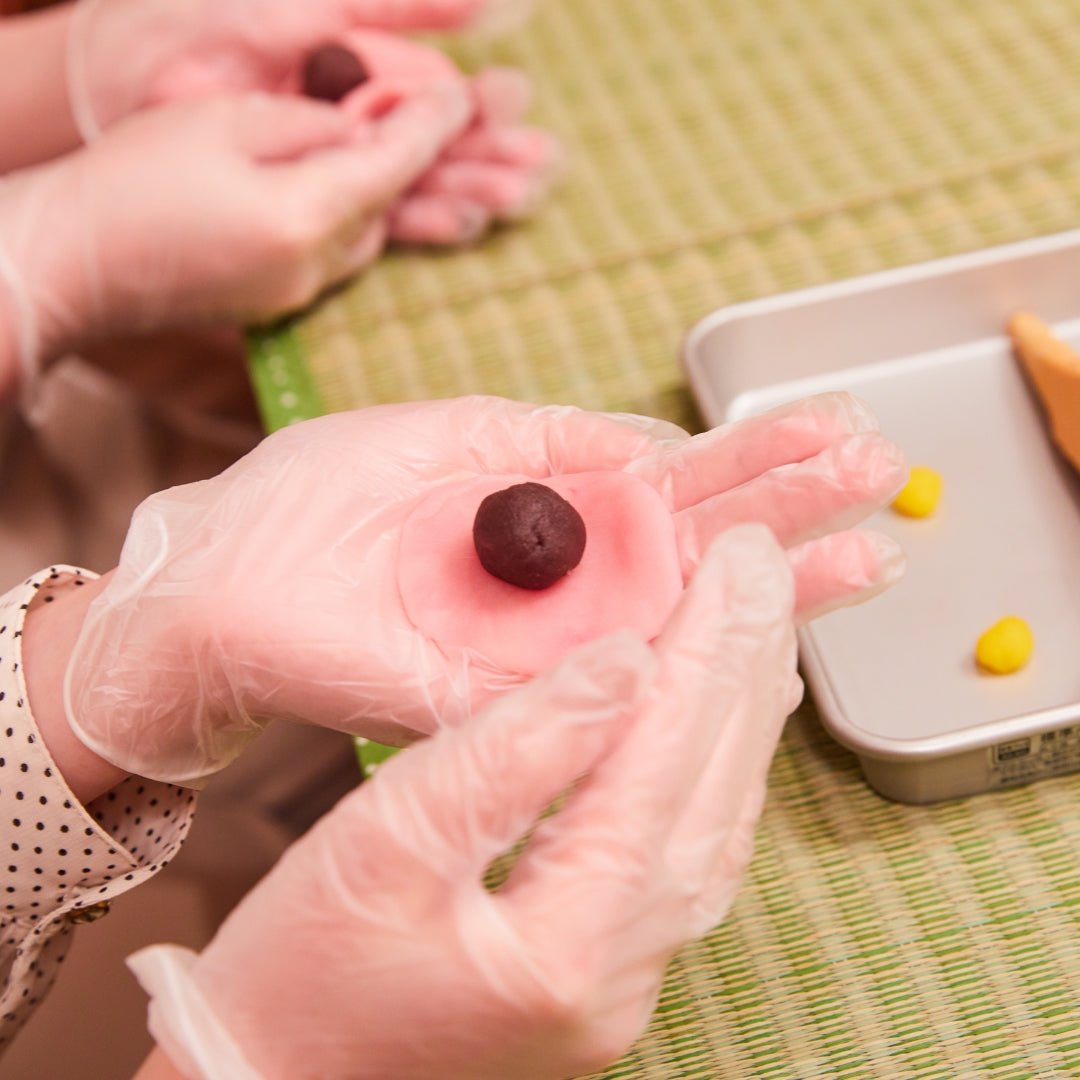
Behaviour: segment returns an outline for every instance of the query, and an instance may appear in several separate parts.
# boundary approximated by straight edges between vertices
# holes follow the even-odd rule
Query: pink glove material
[[[195,323],[256,321],[305,305],[325,286],[349,277],[379,254],[386,237],[385,211],[434,161],[445,144],[463,130],[473,112],[463,82],[429,85],[375,120],[358,123],[333,106],[300,98],[259,94],[183,102],[138,114],[111,130],[108,139],[49,165],[15,174],[0,189],[0,241],[23,298],[22,340],[39,355],[22,359],[26,368],[68,344],[102,333],[148,331]]]
[[[395,100],[407,99],[436,83],[459,82],[470,90],[474,115],[466,132],[445,149],[443,156],[390,211],[385,226],[390,239],[407,243],[448,245],[476,240],[492,223],[520,219],[536,209],[561,171],[562,151],[552,135],[520,123],[532,96],[526,75],[509,68],[490,68],[469,81],[440,50],[403,36],[401,31],[509,28],[523,21],[530,5],[522,0],[410,0],[403,4],[317,0],[304,5],[302,16],[288,0],[238,0],[214,4],[192,0],[141,0],[135,11],[130,0],[80,0],[74,15],[68,51],[72,105],[81,132],[89,143],[118,119],[147,106],[196,96],[241,92],[300,93],[302,66],[312,48],[332,41],[350,48],[360,57],[370,79],[345,101],[353,119],[374,120]]]
[[[675,949],[715,927],[729,909],[751,855],[771,758],[784,721],[799,699],[790,571],[772,536],[761,526],[739,526],[711,547],[673,616],[651,649],[625,631],[583,647],[546,675],[493,703],[469,725],[444,732],[388,762],[300,840],[238,908],[199,957],[177,946],[151,946],[128,961],[151,996],[150,1030],[175,1065],[193,1080],[431,1080],[560,1080],[602,1069],[642,1033],[657,1000],[666,966]],[[574,788],[560,812],[543,819],[501,889],[488,891],[483,876],[492,859],[513,847],[560,791]]]
[[[154,494],[136,510],[116,575],[90,608],[65,680],[69,722],[88,747],[131,773],[192,783],[227,764],[270,718],[290,718],[357,733],[396,746],[460,721],[535,671],[511,594],[473,623],[474,610],[459,611],[454,625],[499,626],[520,663],[506,667],[485,652],[491,634],[443,640],[407,585],[424,553],[406,533],[409,518],[443,493],[486,477],[543,479],[601,472],[623,473],[650,496],[625,518],[625,533],[651,536],[649,551],[673,567],[674,585],[639,567],[630,577],[616,563],[565,581],[577,594],[578,619],[597,635],[620,628],[620,618],[603,625],[591,618],[610,592],[636,594],[649,605],[660,586],[665,619],[712,539],[738,522],[762,521],[791,552],[802,616],[876,593],[900,576],[904,559],[891,539],[846,527],[887,503],[907,476],[901,454],[879,433],[869,412],[848,395],[832,393],[695,437],[661,422],[474,397],[334,414],[281,430],[218,478]],[[439,524],[427,536],[429,550],[461,542]],[[656,633],[655,621],[633,627],[641,637]],[[560,656],[579,641],[566,638]]]
[[[78,0],[70,26],[67,51],[68,85],[73,114],[85,141],[92,142],[117,120],[147,107],[194,96],[255,91],[278,92],[289,85],[310,50],[364,27],[399,33],[434,31],[468,31],[486,34],[501,33],[519,26],[528,15],[532,0],[307,0],[302,6],[288,0]]]
[[[521,123],[532,99],[532,87],[524,73],[503,66],[485,69],[467,82],[475,109],[471,123],[462,134],[447,145],[436,162],[391,209],[388,218],[389,237],[398,242],[424,244],[458,244],[477,239],[492,223],[517,221],[536,211],[564,169],[563,150],[550,133]],[[362,58],[373,78],[347,99],[345,106],[354,116],[374,116],[386,94],[408,95],[433,81],[449,81],[462,75],[443,53],[427,45],[384,32],[358,29],[336,39]]]

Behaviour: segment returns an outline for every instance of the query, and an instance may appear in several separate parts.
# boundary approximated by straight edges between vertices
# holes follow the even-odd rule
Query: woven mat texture
[[[463,253],[392,253],[358,281],[295,321],[253,337],[253,373],[270,427],[323,410],[475,392],[653,414],[697,427],[676,358],[683,336],[696,319],[733,302],[1080,225],[1080,3],[1067,0],[542,0],[529,28],[497,43],[453,47],[467,69],[498,61],[524,67],[537,81],[536,122],[559,132],[572,158],[566,181],[540,216]],[[607,1078],[785,1078],[1071,1078],[1080,1076],[1080,777],[924,808],[890,804],[866,788],[854,758],[826,737],[809,702],[792,718],[775,760],[755,857],[743,890],[722,928],[676,957],[651,1027]]]

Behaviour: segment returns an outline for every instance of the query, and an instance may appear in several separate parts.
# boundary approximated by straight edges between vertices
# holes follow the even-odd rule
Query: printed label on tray
[[[1080,724],[1052,731],[1008,740],[988,748],[991,787],[998,788],[1017,785],[1039,779],[1080,770]]]

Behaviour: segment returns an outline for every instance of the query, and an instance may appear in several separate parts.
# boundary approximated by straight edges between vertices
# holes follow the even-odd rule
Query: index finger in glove
[[[664,496],[673,511],[683,510],[717,494],[737,487],[773,469],[811,459],[845,436],[878,431],[877,420],[864,404],[848,393],[826,393],[779,406],[766,412],[709,430],[678,446],[664,448],[634,464],[632,471],[656,487]]]
[[[684,866],[668,857],[669,838],[683,820],[714,761],[724,761],[726,790],[713,793],[718,804],[735,812],[754,791],[771,755],[783,719],[797,701],[792,578],[782,551],[765,529],[750,526],[724,535],[711,550],[671,620],[654,645],[661,666],[631,731],[580,785],[560,813],[539,826],[531,844],[507,883],[503,900],[520,909],[523,919],[544,918],[554,892],[572,907],[590,913],[574,921],[586,941],[610,922],[613,911],[624,910],[630,896],[650,897],[664,914],[651,927],[639,926],[641,947],[669,948],[685,939],[691,898],[685,888],[705,878],[698,865]],[[684,845],[711,867],[722,827],[712,820],[699,826],[700,837],[687,834]],[[580,940],[562,942],[573,952]]]
[[[854,525],[885,505],[903,485],[907,474],[905,459],[897,446],[877,433],[844,436],[809,460],[769,470],[733,489],[722,492],[675,515],[684,576],[691,574],[701,551],[705,550],[717,534],[736,524],[754,521],[766,524],[785,547]]]

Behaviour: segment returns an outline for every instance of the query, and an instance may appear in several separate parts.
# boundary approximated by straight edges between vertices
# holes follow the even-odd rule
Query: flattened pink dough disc
[[[586,548],[580,564],[550,588],[533,591],[509,584],[484,571],[473,546],[472,527],[478,506],[486,495],[535,477],[482,476],[438,488],[415,508],[403,527],[398,585],[406,612],[417,628],[442,647],[473,649],[504,670],[535,675],[580,644],[625,627],[649,641],[658,634],[681,594],[682,584],[673,518],[657,492],[638,478],[619,472],[586,472],[539,479],[571,503],[586,522]]]

